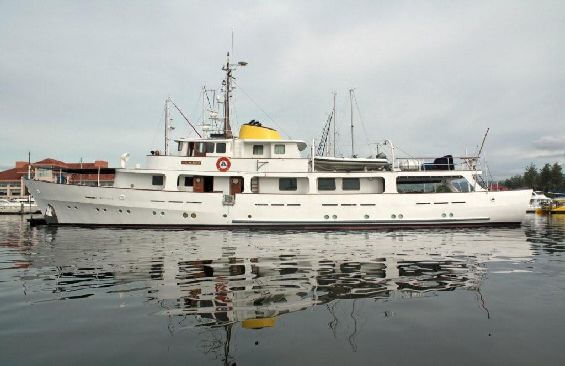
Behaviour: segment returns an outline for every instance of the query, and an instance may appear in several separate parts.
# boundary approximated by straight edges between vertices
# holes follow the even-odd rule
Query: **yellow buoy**
[[[253,124],[244,124],[240,127],[239,136],[240,139],[251,139],[274,140],[280,140],[281,138],[279,132],[273,129],[262,126],[257,122]]]

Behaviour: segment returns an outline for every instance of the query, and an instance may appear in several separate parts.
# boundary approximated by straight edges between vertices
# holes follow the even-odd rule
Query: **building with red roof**
[[[36,179],[46,181],[60,183],[90,185],[95,186],[99,184],[102,186],[108,186],[113,184],[114,174],[83,174],[76,172],[69,173],[68,169],[99,169],[108,168],[108,162],[100,160],[92,162],[66,163],[52,158],[48,158],[30,164],[24,161],[17,161],[14,168],[0,172],[0,198],[18,198],[25,197],[28,193],[24,187],[23,179],[29,174]]]

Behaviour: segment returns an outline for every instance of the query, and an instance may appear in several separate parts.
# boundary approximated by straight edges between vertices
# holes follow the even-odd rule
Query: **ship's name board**
[[[186,165],[201,165],[201,161],[196,161],[184,160],[186,161],[181,161],[181,164]]]

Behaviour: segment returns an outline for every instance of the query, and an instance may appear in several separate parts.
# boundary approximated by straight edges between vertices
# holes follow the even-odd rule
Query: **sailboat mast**
[[[169,155],[169,142],[170,122],[170,110],[169,105],[170,97],[167,97],[165,104],[165,150],[164,148],[165,155]]]
[[[333,155],[335,158],[336,154],[336,92],[334,92],[333,95],[333,145]]]
[[[350,113],[351,133],[351,145],[352,157],[355,157],[354,140],[354,132],[353,113],[353,93],[354,89],[349,89],[350,97],[350,108],[351,106]]]

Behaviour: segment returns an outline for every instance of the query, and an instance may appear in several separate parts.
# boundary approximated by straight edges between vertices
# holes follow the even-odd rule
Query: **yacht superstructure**
[[[49,183],[31,179],[26,180],[26,185],[46,217],[47,222],[53,224],[143,226],[204,227],[265,226],[323,228],[329,227],[350,228],[367,228],[379,226],[470,225],[520,224],[531,196],[531,191],[492,192],[484,188],[479,180],[478,157],[445,157],[437,159],[396,159],[392,150],[391,159],[377,158],[369,159],[316,156],[313,144],[308,158],[301,156],[308,146],[304,141],[282,138],[278,132],[255,121],[242,125],[237,136],[232,133],[229,116],[230,85],[233,69],[246,63],[230,64],[229,59],[226,65],[223,130],[208,133],[196,138],[183,138],[176,140],[176,151],[169,153],[168,120],[166,124],[165,154],[153,150],[148,156],[144,168],[116,168],[114,187],[95,187]]]

